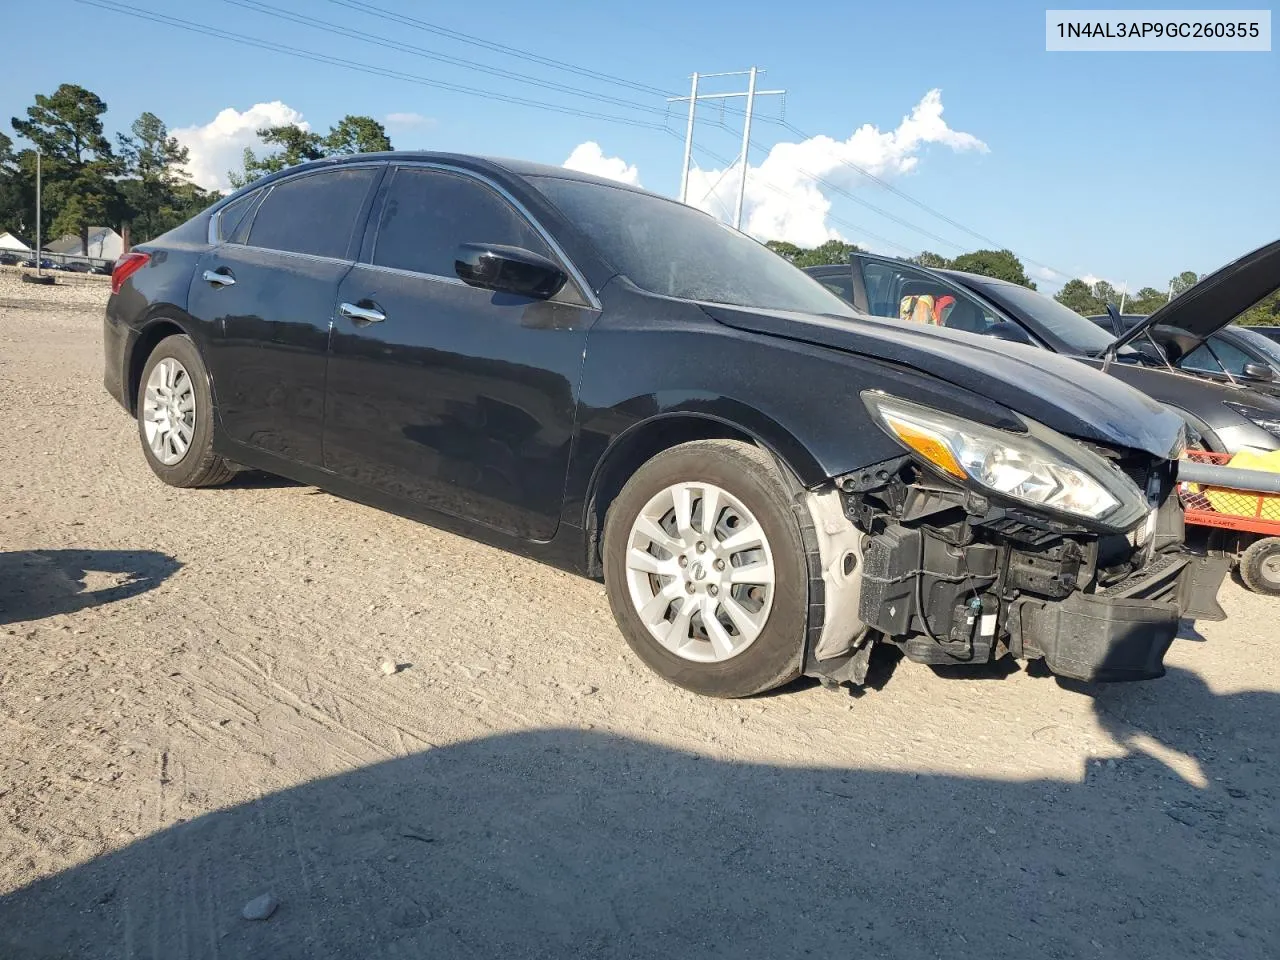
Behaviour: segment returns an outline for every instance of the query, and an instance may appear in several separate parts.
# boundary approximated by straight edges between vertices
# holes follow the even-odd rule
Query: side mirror
[[[1242,369],[1242,373],[1245,379],[1263,382],[1271,382],[1276,378],[1273,369],[1269,366],[1264,364],[1253,362],[1245,364]]]
[[[567,282],[567,275],[556,263],[527,249],[505,245],[468,243],[460,245],[456,253],[455,270],[458,277],[470,286],[544,300],[554,296]]]
[[[1005,341],[1031,345],[1032,340],[1023,327],[1013,322],[1007,321],[1001,321],[992,325],[985,331],[986,335]]]

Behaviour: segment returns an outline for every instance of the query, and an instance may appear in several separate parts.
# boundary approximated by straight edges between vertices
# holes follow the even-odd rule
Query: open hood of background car
[[[1147,330],[1157,326],[1178,328],[1199,343],[1227,325],[1237,316],[1280,287],[1280,239],[1246,255],[1214,272],[1136,324],[1116,340],[1115,348],[1123,347],[1144,334]]]
[[[1018,344],[996,343],[977,335],[935,327],[917,328],[905,323],[868,316],[855,319],[705,304],[701,308],[717,321],[731,327],[825,346],[915,369],[983,397],[1064,434],[1112,446],[1144,451],[1158,458],[1176,455],[1184,432],[1180,416],[1114,378],[1088,370],[1076,360]]]

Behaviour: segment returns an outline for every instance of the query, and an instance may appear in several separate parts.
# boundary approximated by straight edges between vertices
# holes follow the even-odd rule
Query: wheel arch
[[[585,498],[583,524],[588,576],[602,575],[601,542],[605,516],[609,507],[627,481],[643,464],[662,451],[684,443],[713,439],[736,440],[759,447],[772,455],[775,460],[799,484],[820,482],[825,476],[818,462],[804,445],[781,426],[773,423],[773,431],[746,426],[736,419],[705,412],[677,411],[658,415],[636,423],[615,438],[600,457],[592,471]]]
[[[160,308],[156,313],[144,320],[131,344],[127,361],[125,386],[129,410],[137,416],[137,404],[141,386],[141,377],[148,359],[158,344],[169,336],[178,335],[190,335],[189,329],[175,316],[175,310]]]

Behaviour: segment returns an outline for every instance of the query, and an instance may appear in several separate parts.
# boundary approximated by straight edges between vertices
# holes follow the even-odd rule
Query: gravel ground
[[[599,957],[752,956],[1274,958],[1280,938],[1280,681],[1273,661],[1280,604],[1225,585],[1226,622],[1186,627],[1161,681],[1087,688],[995,667],[975,676],[883,660],[873,666],[876,685],[857,698],[804,684],[740,703],[700,699],[656,680],[629,653],[612,623],[601,586],[309,488],[255,475],[209,492],[166,489],[145,466],[132,422],[101,389],[101,282],[37,288],[0,274],[0,958]]]

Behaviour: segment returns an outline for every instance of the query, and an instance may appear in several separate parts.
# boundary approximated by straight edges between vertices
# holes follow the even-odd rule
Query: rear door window
[[[337,169],[302,176],[273,185],[254,215],[247,241],[249,245],[280,251],[347,260],[358,219],[374,179],[380,170],[376,167],[354,167]]]
[[[479,181],[463,175],[427,168],[402,167],[396,170],[381,211],[372,260],[377,265],[445,278],[456,278],[455,263],[460,243],[486,243],[516,246],[555,260],[554,253],[523,215],[494,190]]]

